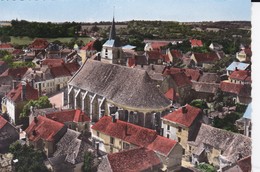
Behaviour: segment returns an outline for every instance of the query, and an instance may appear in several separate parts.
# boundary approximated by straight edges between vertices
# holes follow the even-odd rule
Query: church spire
[[[114,9],[113,11],[113,19],[112,24],[110,30],[109,40],[113,39],[114,41],[116,38],[116,31],[115,27],[114,14]]]

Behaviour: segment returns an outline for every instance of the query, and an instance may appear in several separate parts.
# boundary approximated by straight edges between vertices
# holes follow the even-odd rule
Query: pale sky
[[[241,20],[251,21],[251,0],[0,0],[0,20],[11,20],[13,19],[33,21],[40,21],[47,22],[45,21],[59,22],[70,21],[83,22],[106,21],[111,21],[113,16],[113,7],[115,7],[115,17],[116,21],[143,20],[154,20],[185,21],[200,21]]]

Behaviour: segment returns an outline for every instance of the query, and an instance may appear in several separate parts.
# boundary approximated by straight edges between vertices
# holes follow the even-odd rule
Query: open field
[[[23,45],[27,45],[31,43],[32,43],[33,40],[37,38],[21,37],[15,37],[11,36],[11,42],[12,44]],[[62,42],[63,43],[69,42],[73,37],[60,37],[56,38],[44,38],[47,39],[48,42],[52,42],[56,40],[58,40]],[[78,39],[83,41],[85,44],[88,43],[91,39],[92,41],[92,38],[86,37],[79,37]]]

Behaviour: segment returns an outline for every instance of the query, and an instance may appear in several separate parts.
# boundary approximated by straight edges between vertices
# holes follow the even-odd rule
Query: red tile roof
[[[212,53],[194,53],[194,56],[198,64],[199,63],[212,63],[218,60],[219,60],[219,59],[218,55],[214,52],[210,52]]]
[[[177,143],[177,141],[163,137],[158,135],[154,141],[148,146],[148,149],[150,149],[156,152],[160,152],[158,153],[165,155],[163,156],[168,156],[171,151],[175,146]]]
[[[249,85],[238,84],[229,82],[222,81],[220,84],[220,89],[224,92],[232,93],[237,95],[242,96],[250,97],[251,93],[251,86]]]
[[[194,47],[202,47],[203,45],[202,41],[201,40],[193,39],[191,40],[190,41],[191,45]]]
[[[12,49],[13,47],[11,44],[7,43],[2,43],[4,44],[0,44],[0,49]]]
[[[50,71],[54,78],[55,77],[70,76],[71,76],[71,74],[69,70],[63,65],[61,65],[59,66],[52,67],[51,66]]]
[[[80,66],[77,62],[73,62],[71,63],[65,63],[64,65],[66,68],[71,74],[72,75],[76,72],[77,72],[80,67]]]
[[[251,82],[251,71],[245,70],[236,70],[234,71],[233,71],[229,77],[231,79],[243,81],[246,81]]]
[[[41,139],[49,141],[53,141],[56,135],[64,126],[65,125],[61,123],[47,118],[42,116],[38,116],[37,119],[37,120],[36,124],[34,119],[29,126],[25,131],[27,135],[29,140],[35,142]]]
[[[86,50],[90,51],[91,50],[95,50],[95,48],[93,46],[96,40],[92,40],[94,41],[91,41],[85,45],[85,46],[80,49],[82,50]]]
[[[21,79],[26,72],[27,72],[28,68],[26,67],[21,67],[19,68],[8,68],[5,72],[0,75],[3,76],[10,76],[14,78],[20,77]]]
[[[7,123],[7,122],[0,114],[0,129],[2,129]]]
[[[156,167],[162,164],[159,158],[153,151],[145,149],[146,148],[136,148],[129,150],[111,154],[108,154],[108,160],[110,165],[113,172],[139,172],[148,170],[148,171],[152,170],[156,165]]]
[[[170,62],[170,59],[168,55],[166,54],[162,54],[161,57],[162,58],[164,62]]]
[[[14,102],[17,102],[23,100],[21,99],[22,89],[22,83],[19,83],[16,87],[16,88],[11,90],[7,95],[7,99],[8,98]],[[25,98],[27,100],[34,100],[38,99],[38,91],[31,86],[30,84],[26,83],[26,85],[25,89],[26,87],[25,91],[26,89]]]
[[[170,52],[172,56],[172,57],[177,58],[182,58],[183,57],[182,53],[178,50],[171,50]]]
[[[135,66],[135,58],[128,58],[128,67],[132,67]]]
[[[85,113],[78,109],[76,110],[64,110],[56,112],[50,113],[51,114],[46,114],[46,117],[53,120],[57,121],[61,123],[70,122],[74,122],[78,123],[79,122],[83,122],[90,121],[90,119]]]
[[[19,49],[15,49],[12,53],[12,54],[17,55],[23,54],[24,53],[23,50]]]
[[[165,97],[173,101],[177,100],[178,97],[178,93],[175,93],[174,95],[175,90],[172,88],[171,88],[164,94],[165,96]]]
[[[37,38],[39,39],[35,39],[32,43],[32,44],[29,45],[29,48],[34,49],[43,49],[47,48],[48,44],[49,44],[47,40],[45,39]]]
[[[174,111],[163,117],[162,118],[179,124],[183,125],[187,127],[190,127],[201,112],[202,111],[198,108],[191,106],[187,104],[184,106],[186,109],[186,113],[183,113],[183,107],[180,108]]]
[[[64,60],[62,59],[44,59],[46,60],[42,61],[42,65],[47,65],[51,67],[59,66],[63,64],[64,64]]]
[[[245,54],[249,57],[253,56],[252,55],[252,53],[251,48],[248,48],[244,49]]]
[[[166,42],[152,42],[151,45],[152,49],[155,50],[159,50],[162,48],[160,47],[166,46],[170,43]]]
[[[150,143],[152,143],[157,136],[157,135],[156,131],[142,127],[129,123],[120,120],[116,120],[115,124],[114,122],[113,124],[112,119],[110,116],[104,116],[96,123],[92,126],[92,129],[103,133],[110,136],[118,138],[130,143],[134,144],[134,145],[147,147]]]
[[[173,79],[178,87],[187,86],[187,85],[191,85],[191,81],[190,80],[186,75],[184,72],[178,72],[180,73],[171,74],[172,79]]]
[[[188,69],[184,69],[184,71],[187,77],[191,78],[191,80],[196,81],[198,81],[201,75],[199,70],[194,69],[190,69],[186,68]]]
[[[147,51],[146,54],[148,57],[148,59],[156,59],[154,60],[158,59],[161,59],[161,53],[157,51]]]
[[[243,172],[251,172],[251,167],[252,169],[251,164],[251,156],[249,156],[242,159],[240,159],[237,163],[239,167],[240,167]]]

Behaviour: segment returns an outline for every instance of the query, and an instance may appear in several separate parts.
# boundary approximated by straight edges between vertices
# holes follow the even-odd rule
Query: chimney
[[[183,106],[182,109],[182,113],[184,113],[182,114],[187,113],[187,109],[186,106]]]
[[[15,89],[17,85],[17,81],[15,80],[13,80],[12,83],[13,89]]]
[[[37,117],[34,117],[34,122],[37,123],[38,121]]]
[[[141,68],[143,68],[143,64],[141,64]]]
[[[116,118],[115,114],[110,115],[112,116],[112,122],[115,123],[116,123]]]
[[[155,70],[154,65],[151,66],[152,70]]]
[[[21,95],[21,99],[23,102],[26,98],[26,82],[22,81],[22,88]]]
[[[99,151],[99,142],[96,142],[96,148],[97,154],[99,157],[100,152]]]
[[[238,71],[238,69],[239,68],[235,67],[235,71]]]

